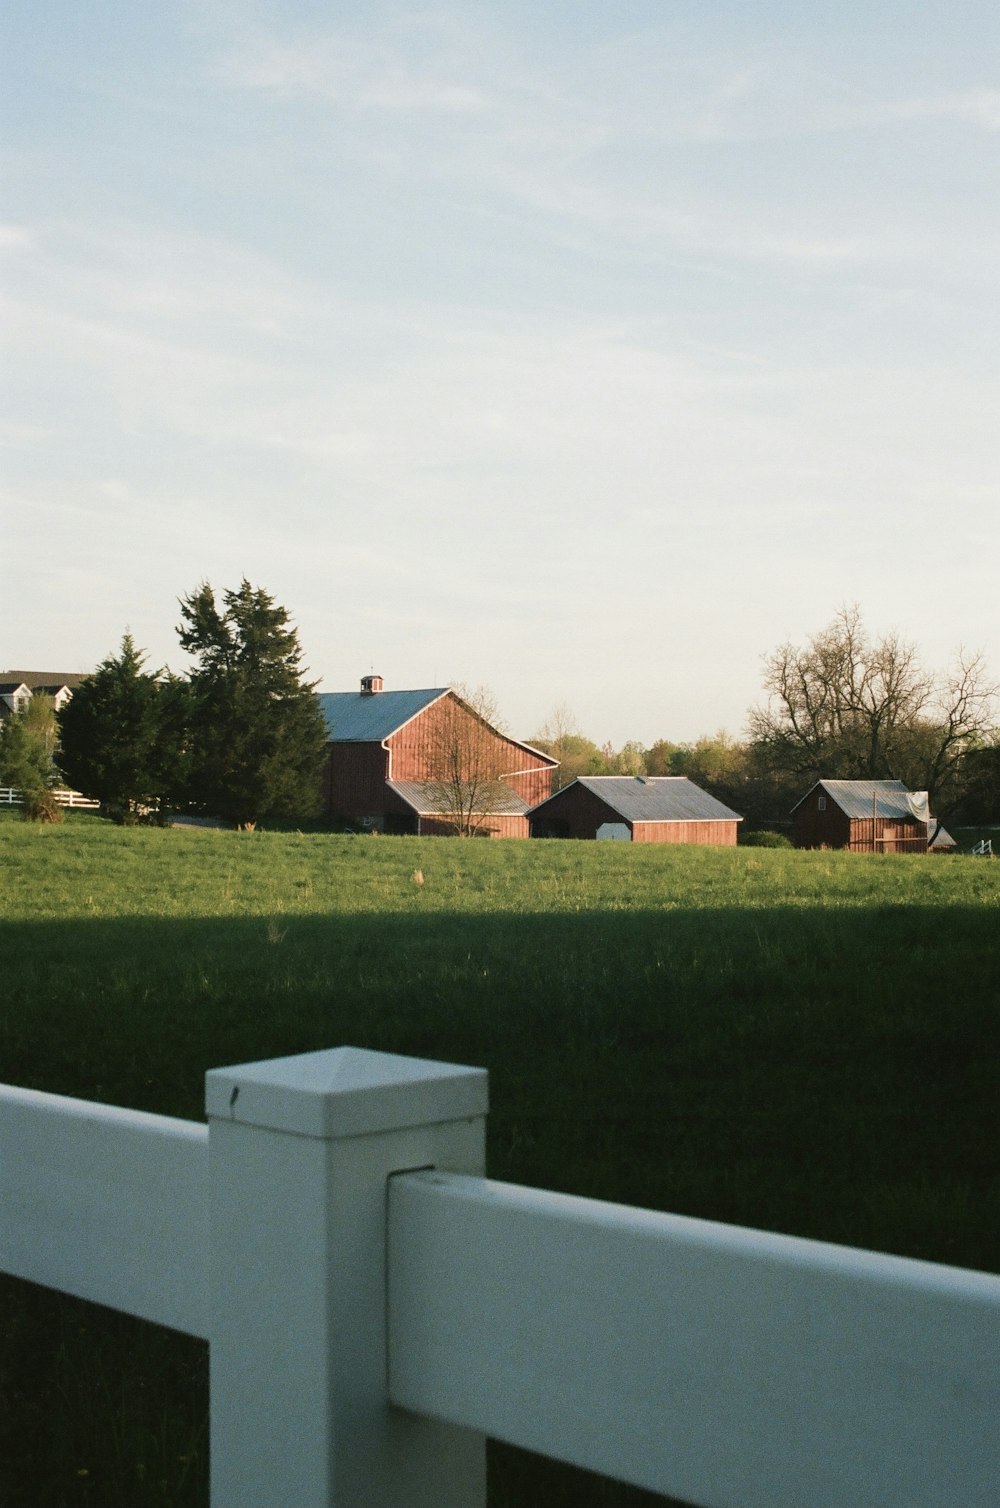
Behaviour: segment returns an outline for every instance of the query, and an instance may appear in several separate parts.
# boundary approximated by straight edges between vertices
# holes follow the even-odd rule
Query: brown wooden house
[[[527,810],[550,793],[556,760],[492,727],[450,687],[386,692],[380,676],[362,677],[360,691],[319,694],[318,699],[327,723],[329,742],[322,787],[326,813],[351,827],[392,834],[451,834],[457,827],[448,789],[456,792],[455,802],[466,802],[467,830],[484,836],[528,837]]]
[[[937,823],[930,818],[927,792],[910,792],[903,782],[895,780],[821,780],[814,785],[792,810],[795,847],[843,849],[861,852],[926,852]]]
[[[529,817],[532,836],[589,839],[616,839],[633,842],[678,843],[735,846],[741,817],[685,777],[633,776],[580,777],[531,810]]]

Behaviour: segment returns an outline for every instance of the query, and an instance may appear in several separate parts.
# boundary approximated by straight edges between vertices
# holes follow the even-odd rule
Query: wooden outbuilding
[[[527,810],[550,793],[557,760],[495,729],[450,687],[387,691],[378,675],[362,677],[360,691],[317,694],[329,730],[328,755],[323,777],[323,800],[328,816],[354,828],[391,834],[454,834],[459,807],[465,817],[465,830],[484,836],[528,837]]]
[[[895,780],[820,780],[802,797],[792,810],[795,847],[843,849],[859,852],[926,852],[937,823],[930,817],[927,791],[911,792],[902,781]]]
[[[738,825],[743,818],[684,777],[638,776],[581,776],[530,811],[529,818],[532,836],[641,842],[734,846],[737,842]]]

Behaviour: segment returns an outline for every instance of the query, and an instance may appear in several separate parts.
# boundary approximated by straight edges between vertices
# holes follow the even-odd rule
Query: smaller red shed
[[[823,847],[863,852],[926,852],[936,824],[930,816],[927,791],[912,792],[899,780],[820,780],[802,797],[792,810],[795,846],[801,848]]]
[[[636,776],[581,776],[527,813],[532,836],[732,846],[736,844],[738,827],[743,818],[684,777]]]

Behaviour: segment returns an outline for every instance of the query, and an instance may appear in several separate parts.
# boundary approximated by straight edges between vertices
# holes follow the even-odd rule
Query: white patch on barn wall
[[[627,823],[605,822],[598,827],[596,834],[597,840],[631,841],[631,831]]]

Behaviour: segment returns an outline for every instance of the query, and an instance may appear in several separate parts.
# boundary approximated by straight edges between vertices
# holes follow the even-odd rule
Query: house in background
[[[861,852],[926,852],[937,825],[930,815],[927,791],[910,792],[903,782],[896,780],[820,780],[805,794],[792,810],[795,847],[843,849]]]
[[[589,839],[617,839],[621,841],[735,846],[737,842],[738,824],[744,819],[685,777],[637,776],[581,776],[530,811],[529,818],[532,836]]]
[[[86,673],[62,673],[10,670],[0,672],[0,720],[23,709],[33,694],[50,695],[56,712],[70,699],[72,692],[86,677]]]
[[[323,782],[324,807],[329,815],[364,829],[395,834],[447,834],[455,831],[447,787],[466,784],[476,832],[496,837],[528,837],[527,810],[550,793],[556,760],[494,728],[451,688],[386,691],[380,676],[367,675],[357,692],[318,693],[317,698],[326,720],[329,740]]]

